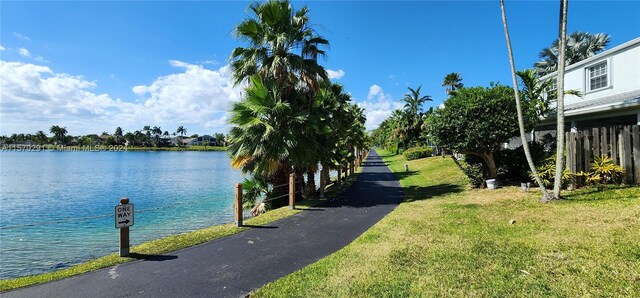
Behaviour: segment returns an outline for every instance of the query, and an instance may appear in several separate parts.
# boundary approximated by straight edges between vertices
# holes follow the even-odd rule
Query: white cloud
[[[374,97],[382,92],[382,88],[378,85],[374,84],[369,88],[369,92],[367,98],[367,99],[371,100],[370,99],[374,98]]]
[[[24,57],[30,57],[31,55],[31,53],[25,48],[19,48],[18,51],[19,54]]]
[[[4,51],[5,49],[1,44],[0,47],[0,51]]]
[[[334,79],[338,80],[342,78],[345,74],[345,73],[342,69],[336,70],[326,69],[329,79]]]
[[[184,69],[179,72],[158,78],[148,85],[134,86],[133,90],[139,97],[138,102],[128,102],[113,98],[108,94],[97,94],[94,90],[97,86],[96,82],[86,80],[82,77],[61,73],[57,73],[48,67],[29,63],[0,61],[0,86],[2,90],[0,97],[0,122],[3,134],[18,133],[33,133],[38,130],[46,130],[52,125],[66,126],[71,134],[99,133],[103,131],[112,131],[119,125],[126,131],[140,129],[145,125],[159,126],[166,130],[172,131],[179,125],[185,125],[193,132],[221,132],[226,130],[226,112],[231,102],[240,98],[240,90],[231,86],[227,66],[212,71],[201,66],[172,60],[170,64]]]
[[[33,59],[38,62],[44,63],[48,63],[50,62],[43,57],[38,55],[39,56],[37,56]]]
[[[365,113],[367,120],[365,125],[367,130],[372,130],[378,127],[380,123],[390,116],[394,110],[399,109],[403,107],[402,103],[392,99],[390,95],[386,94],[382,88],[378,85],[374,84],[369,88],[369,92],[366,101],[358,102],[359,106],[365,109]]]
[[[240,99],[240,89],[232,86],[228,65],[216,70],[210,70],[201,66],[171,59],[170,64],[175,67],[183,68],[185,72],[159,77],[149,85],[141,85],[133,87],[132,91],[142,98],[142,102],[145,108],[154,111],[152,119],[158,123],[170,119],[178,123],[190,123],[223,127],[225,123],[212,121],[220,118],[215,115],[230,109],[231,103]]]
[[[32,40],[28,37],[28,36],[20,34],[21,33],[13,32],[13,35],[17,38],[21,40],[28,41]]]

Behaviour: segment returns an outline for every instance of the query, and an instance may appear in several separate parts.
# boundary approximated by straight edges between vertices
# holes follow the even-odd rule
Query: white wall
[[[565,97],[565,106],[580,102],[599,99],[633,90],[640,90],[640,37],[624,44],[590,58],[569,66],[566,71],[565,76],[565,90],[573,89],[579,91],[583,94],[582,98],[575,96],[569,95]],[[609,66],[609,86],[598,90],[587,92],[586,69],[605,60],[608,60]],[[555,74],[543,77],[546,78],[555,78]]]

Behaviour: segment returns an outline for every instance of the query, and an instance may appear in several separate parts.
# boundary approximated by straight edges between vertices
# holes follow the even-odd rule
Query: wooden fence
[[[640,125],[628,125],[626,126],[614,126],[589,129],[576,132],[569,132],[565,133],[566,139],[566,153],[567,151],[566,165],[567,169],[572,173],[589,170],[593,161],[595,156],[606,156],[612,159],[614,163],[622,167],[624,171],[624,181],[627,183],[633,183],[640,184]]]

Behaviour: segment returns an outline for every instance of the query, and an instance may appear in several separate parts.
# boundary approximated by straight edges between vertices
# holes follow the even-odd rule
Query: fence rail
[[[640,183],[640,125],[628,125],[626,126],[613,126],[589,129],[576,132],[569,132],[565,133],[566,139],[566,150],[567,154],[566,167],[571,173],[576,173],[582,171],[588,171],[596,156],[605,156],[611,158],[615,164],[621,166],[624,171],[624,181],[627,183]]]

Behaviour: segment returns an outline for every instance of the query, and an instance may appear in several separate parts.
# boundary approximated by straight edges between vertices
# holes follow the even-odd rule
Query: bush
[[[404,157],[408,160],[414,160],[432,156],[433,151],[432,148],[426,147],[413,147],[403,152]]]
[[[586,184],[621,184],[624,172],[620,166],[614,164],[613,160],[605,156],[596,156],[588,172],[580,172],[576,174],[578,180],[586,182]]]
[[[539,167],[536,168],[541,179],[546,188],[552,188],[554,184],[556,167],[555,163],[556,159],[556,155],[554,154],[545,159],[543,164]],[[563,170],[561,181],[562,188],[567,188],[568,184],[572,182],[572,176],[570,172],[566,169]],[[534,174],[530,173],[531,179],[533,179],[533,175]]]
[[[472,188],[481,188],[484,184],[487,177],[482,163],[467,163],[466,165],[462,166],[462,170],[469,179],[469,183]]]
[[[499,151],[495,154],[495,158],[498,170],[498,179],[512,183],[531,182],[530,173],[530,169],[522,146],[512,149],[504,149]],[[536,142],[529,142],[530,151],[532,155],[533,160],[539,162],[544,160],[548,155],[545,151],[544,145]]]

